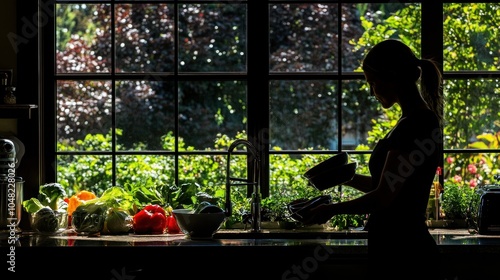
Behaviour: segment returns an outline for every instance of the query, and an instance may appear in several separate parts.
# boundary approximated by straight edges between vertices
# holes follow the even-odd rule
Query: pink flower
[[[456,175],[453,177],[453,181],[457,183],[461,182],[462,181],[462,177],[460,175]]]
[[[473,164],[469,164],[467,168],[470,173],[472,174],[476,174],[477,172],[477,167]]]
[[[469,183],[469,185],[471,188],[475,188],[477,185],[477,180],[475,179],[471,179]]]
[[[442,168],[439,166],[438,165],[436,172],[437,175],[441,175],[442,173]]]
[[[448,164],[450,164],[454,162],[454,158],[450,157],[446,157],[448,158],[446,159]]]

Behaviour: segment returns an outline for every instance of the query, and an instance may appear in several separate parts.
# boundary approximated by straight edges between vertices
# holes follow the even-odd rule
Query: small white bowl
[[[188,238],[193,239],[211,239],[215,233],[219,230],[226,218],[225,212],[211,213],[194,213],[194,210],[188,209],[174,209],[173,214],[176,219],[178,225],[181,230]]]

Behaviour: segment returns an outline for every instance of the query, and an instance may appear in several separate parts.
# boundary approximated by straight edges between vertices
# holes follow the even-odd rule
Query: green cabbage
[[[132,216],[125,211],[117,208],[109,208],[107,215],[105,220],[104,231],[111,234],[126,234],[132,229],[133,225],[133,220]]]
[[[37,231],[43,233],[52,233],[58,230],[59,226],[59,222],[56,215],[56,212],[46,205],[33,214],[32,228]]]
[[[76,208],[72,215],[72,225],[75,230],[80,233],[89,233],[89,234],[101,232],[103,229],[108,207],[103,203],[94,202],[90,203],[86,203],[84,202]]]

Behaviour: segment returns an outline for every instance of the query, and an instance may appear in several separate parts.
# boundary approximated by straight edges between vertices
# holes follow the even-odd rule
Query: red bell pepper
[[[171,215],[167,216],[167,233],[171,234],[175,234],[180,233],[180,229],[177,223],[175,216],[173,214],[169,214]]]
[[[133,220],[133,229],[136,234],[163,234],[167,227],[167,216],[165,210],[161,206],[154,204],[148,205],[134,215]]]

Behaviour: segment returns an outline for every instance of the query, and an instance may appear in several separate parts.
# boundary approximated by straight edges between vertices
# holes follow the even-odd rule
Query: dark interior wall
[[[16,0],[5,0],[1,2],[0,16],[2,19],[0,27],[0,35],[2,39],[0,41],[1,58],[0,59],[0,69],[15,69],[16,61],[15,52],[9,40],[9,35],[16,31],[16,19],[15,15],[16,9]]]
[[[40,173],[40,129],[39,118],[41,110],[39,99],[39,50],[38,45],[40,24],[39,19],[46,19],[46,15],[39,17],[37,0],[26,0],[20,1],[8,0],[16,4],[11,5],[11,14],[15,16],[15,36],[10,36],[12,37],[14,53],[13,57],[17,60],[16,66],[17,78],[16,90],[17,104],[36,104],[39,108],[33,110],[30,119],[21,119],[17,120],[17,136],[25,146],[25,153],[22,159],[16,174],[25,180],[24,187],[24,199],[36,196],[41,180]],[[21,228],[25,228],[29,227],[29,217],[24,213],[20,224]]]
[[[9,36],[16,31],[16,19],[15,15],[16,9],[16,0],[6,0],[1,2],[0,7],[0,16],[1,20],[0,29],[0,69],[11,69],[16,70],[16,55],[12,46],[9,40]],[[17,121],[12,119],[0,119],[0,135],[9,132],[16,133],[17,127]],[[16,84],[16,74],[14,71],[14,84]]]

